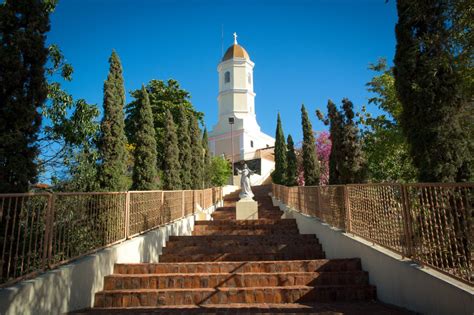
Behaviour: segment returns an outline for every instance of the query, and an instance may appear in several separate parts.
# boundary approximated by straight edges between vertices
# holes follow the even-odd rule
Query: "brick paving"
[[[160,258],[160,263],[115,264],[114,274],[105,277],[103,290],[95,294],[95,308],[77,312],[73,314],[279,314],[408,314],[408,312],[376,302],[376,287],[369,285],[367,272],[363,271],[359,258],[339,259],[326,259],[323,249],[315,235],[299,235],[295,219],[280,219],[282,212],[273,206],[268,195],[269,187],[253,187],[259,206],[259,221],[235,221],[235,203],[239,197],[235,193],[225,198],[224,206],[213,213],[213,221],[197,221],[192,236],[173,236],[167,243]]]

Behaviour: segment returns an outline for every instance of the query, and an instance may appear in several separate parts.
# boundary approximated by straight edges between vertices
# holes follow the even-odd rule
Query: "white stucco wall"
[[[170,236],[179,235],[191,235],[196,218],[210,220],[210,215],[221,203],[197,213],[163,226],[144,234],[84,257],[64,266],[47,272],[33,279],[24,281],[8,288],[0,289],[0,315],[7,315],[46,315],[59,314],[75,310],[87,308],[93,306],[95,293],[103,289],[104,276],[112,274],[115,263],[158,262],[163,247]]]
[[[251,185],[260,185],[264,183],[266,179],[270,177],[271,172],[273,171],[275,166],[275,162],[264,159],[261,159],[261,174],[259,175],[253,175],[250,177],[251,183]]]
[[[328,258],[343,258],[360,257],[362,264],[362,268],[369,273],[369,282],[377,287],[377,297],[381,301],[424,314],[443,315],[463,314],[470,315],[474,314],[474,289],[430,268],[423,268],[407,259],[402,259],[400,255],[360,238],[331,227],[315,218],[304,215],[273,199],[274,205],[279,206],[285,212],[283,217],[296,219],[300,233],[305,234],[316,234]]]

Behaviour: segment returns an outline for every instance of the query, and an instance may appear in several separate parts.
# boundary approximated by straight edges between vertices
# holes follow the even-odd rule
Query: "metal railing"
[[[196,210],[209,208],[222,199],[222,187],[201,190],[173,191],[139,191],[117,192],[67,193],[46,193],[0,194],[0,286],[6,286],[49,269],[138,235],[160,226],[193,214]]]
[[[473,262],[474,236],[473,229],[474,183],[435,184],[360,184],[325,186],[289,187],[273,184],[272,190],[274,198],[304,214],[315,217],[329,224],[389,249],[422,265],[429,266],[473,286]]]

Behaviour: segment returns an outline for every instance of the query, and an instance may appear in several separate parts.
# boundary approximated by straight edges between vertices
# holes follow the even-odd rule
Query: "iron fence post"
[[[318,207],[316,212],[317,214],[316,216],[321,219],[321,215],[322,211],[321,206],[321,186],[317,186],[316,194],[317,200],[317,207]]]
[[[196,190],[193,190],[193,215],[196,211]]]
[[[344,185],[344,191],[343,189],[344,198],[344,202],[346,213],[346,232],[350,233],[352,230],[352,222],[351,218],[352,216],[351,211],[349,194],[348,187],[347,185]]]
[[[184,219],[185,215],[185,192],[186,191],[182,190],[181,202],[182,210],[182,216]]]
[[[298,208],[297,210],[301,212],[302,212],[301,201],[300,186],[297,186],[296,192],[297,190],[298,204]]]
[[[125,239],[129,239],[130,233],[130,192],[128,191],[126,192],[125,207],[125,220],[124,237]]]
[[[401,201],[402,207],[402,222],[405,238],[405,247],[406,247],[405,251],[407,257],[411,258],[415,255],[414,251],[414,247],[412,241],[412,225],[410,211],[410,203],[408,198],[408,194],[406,185],[400,184],[402,203]]]
[[[45,232],[44,241],[43,256],[42,269],[44,269],[50,265],[52,257],[52,244],[54,228],[53,227],[53,222],[55,203],[55,199],[56,199],[54,194],[50,194],[48,201],[48,207],[45,216]]]

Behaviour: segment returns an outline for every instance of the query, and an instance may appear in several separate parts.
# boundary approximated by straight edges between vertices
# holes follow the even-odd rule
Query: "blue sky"
[[[122,61],[127,101],[132,100],[128,93],[153,79],[166,80],[170,78],[178,80],[183,88],[191,93],[193,106],[204,113],[208,130],[217,122],[217,96],[218,90],[217,65],[221,57],[222,44],[221,31],[224,26],[224,50],[233,43],[232,33],[237,32],[239,42],[248,52],[255,64],[254,83],[257,119],[263,131],[274,136],[277,111],[281,113],[285,136],[290,132],[297,143],[301,140],[300,107],[303,102],[309,111],[314,131],[327,129],[315,118],[315,108],[325,109],[328,98],[339,104],[344,96],[354,101],[356,109],[367,103],[368,95],[365,85],[374,74],[367,69],[368,64],[384,56],[391,63],[395,50],[394,28],[397,18],[395,1],[375,0],[277,1],[172,1],[131,0],[61,0],[52,16],[48,43],[57,43],[75,70],[73,81],[64,86],[76,98],[83,98],[102,107],[102,87],[108,71],[108,59],[113,48],[117,51]]]

